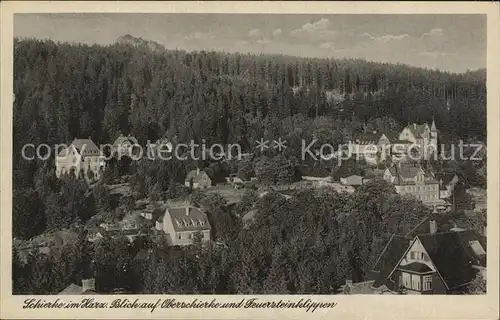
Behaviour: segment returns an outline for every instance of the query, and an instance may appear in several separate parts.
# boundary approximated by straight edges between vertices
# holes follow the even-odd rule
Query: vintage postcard
[[[240,319],[289,318],[373,319],[498,319],[499,171],[500,5],[492,3],[254,2],[8,2],[1,3],[1,214],[1,318],[102,319],[109,318]]]

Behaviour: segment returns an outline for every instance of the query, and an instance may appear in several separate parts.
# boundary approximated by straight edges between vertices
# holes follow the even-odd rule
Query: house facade
[[[80,171],[83,170],[84,176],[92,180],[99,180],[105,167],[105,158],[99,149],[91,139],[88,139],[74,139],[72,143],[66,148],[60,151],[57,155],[55,160],[56,168],[56,176],[59,177],[64,174],[70,173],[73,169],[77,178],[84,178],[80,176]]]
[[[168,245],[177,246],[191,245],[197,234],[200,235],[201,242],[206,242],[210,241],[211,233],[211,226],[205,213],[198,208],[187,206],[186,207],[174,208],[167,208],[164,215],[156,223],[156,229],[164,232],[167,236]]]
[[[422,124],[418,124],[414,123],[409,125],[403,129],[399,135],[399,141],[406,141],[410,142],[418,147],[421,153],[425,159],[429,159],[433,152],[437,152],[437,146],[438,132],[434,120],[433,121],[430,128],[427,123]]]
[[[427,123],[421,124],[411,123],[399,133],[384,133],[375,131],[358,135],[355,139],[349,141],[349,154],[365,159],[370,164],[376,164],[388,159],[395,161],[405,158],[409,152],[421,154],[424,159],[429,159],[437,149],[438,132],[434,120],[429,128]]]
[[[185,186],[195,189],[201,189],[206,188],[211,186],[212,182],[210,178],[207,173],[198,168],[195,170],[193,170],[189,172],[185,179]]]
[[[466,287],[475,277],[480,272],[484,272],[486,265],[486,247],[485,238],[470,230],[438,232],[436,221],[428,220],[430,232],[417,234],[412,237],[408,234],[404,236],[393,235],[383,250],[374,266],[372,276],[375,280],[374,287],[385,286],[391,290],[408,294],[454,294],[466,291]]]
[[[408,163],[399,163],[385,170],[383,178],[394,185],[397,193],[403,195],[410,195],[420,200],[426,205],[433,206],[441,205],[443,201],[441,200],[440,193],[440,187],[439,183],[432,174],[432,173],[418,166]]]

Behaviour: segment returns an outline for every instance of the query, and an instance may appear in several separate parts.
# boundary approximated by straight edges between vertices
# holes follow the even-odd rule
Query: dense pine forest
[[[107,46],[72,44],[57,44],[51,41],[27,40],[16,40],[14,46],[14,169],[20,169],[24,166],[16,157],[24,143],[68,143],[76,137],[91,137],[97,143],[112,143],[119,132],[133,134],[142,143],[166,135],[185,141],[205,139],[207,143],[239,143],[244,148],[251,148],[250,144],[264,136],[271,138],[291,136],[297,128],[305,129],[298,134],[308,137],[323,128],[314,128],[310,120],[323,116],[332,142],[342,143],[347,137],[363,131],[369,123],[399,128],[410,122],[430,122],[434,116],[443,143],[453,137],[464,139],[473,138],[485,141],[486,129],[486,103],[485,70],[462,74],[452,74],[400,65],[375,63],[358,60],[315,59],[275,56],[163,50],[143,40],[123,36],[115,45]]]
[[[177,161],[140,161],[125,169],[118,164],[109,165],[102,180],[91,188],[84,182],[71,177],[55,178],[53,161],[26,161],[21,158],[21,148],[26,143],[42,144],[70,143],[75,137],[90,138],[98,144],[112,143],[120,133],[131,134],[142,144],[164,136],[182,142],[239,143],[244,151],[254,152],[254,142],[263,138],[272,140],[281,137],[288,141],[288,148],[283,155],[229,164],[227,169],[217,163],[205,164],[212,177],[221,172],[255,176],[262,182],[293,181],[297,173],[281,165],[300,152],[300,139],[310,140],[314,137],[323,143],[339,144],[367,130],[396,131],[410,123],[436,122],[441,143],[450,143],[460,139],[485,142],[486,138],[486,70],[455,74],[394,64],[385,64],[356,60],[314,59],[297,57],[168,50],[150,41],[124,36],[112,45],[106,46],[59,43],[17,38],[14,43],[13,196],[13,238],[27,239],[45,232],[73,228],[80,234],[77,242],[50,255],[35,254],[24,265],[14,256],[14,292],[56,293],[72,282],[77,282],[93,268],[100,291],[119,287],[136,292],[221,293],[334,293],[346,279],[361,280],[366,278],[378,254],[392,232],[405,233],[430,212],[416,199],[399,196],[391,185],[377,179],[348,196],[310,190],[294,192],[290,200],[275,192],[259,199],[254,190],[248,190],[240,203],[230,208],[220,196],[190,195],[209,203],[207,212],[216,242],[206,248],[196,243],[180,253],[166,247],[158,246],[143,266],[131,260],[140,248],[153,248],[146,242],[129,246],[124,238],[108,239],[93,248],[87,241],[82,227],[119,219],[139,199],[148,198],[152,201],[188,196],[189,191],[182,186],[186,172],[193,168],[193,163]],[[126,175],[133,191],[131,198],[116,199],[106,190],[106,184]],[[471,185],[485,186],[485,175],[480,176],[470,163],[454,163],[451,168],[466,171]],[[243,231],[240,217],[252,209],[258,209],[256,224]],[[326,174],[334,173],[328,166]]]

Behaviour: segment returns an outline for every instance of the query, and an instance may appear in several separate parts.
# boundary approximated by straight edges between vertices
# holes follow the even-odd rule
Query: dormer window
[[[194,227],[198,226],[196,225],[196,221],[192,219],[190,219],[191,222],[193,227]]]
[[[202,219],[198,219],[199,224],[200,226],[204,226],[205,223]]]
[[[178,227],[182,227],[182,226],[181,222],[177,219],[175,219],[175,221]]]
[[[486,253],[484,249],[480,243],[476,240],[472,241],[470,241],[469,244],[476,255],[485,255]]]

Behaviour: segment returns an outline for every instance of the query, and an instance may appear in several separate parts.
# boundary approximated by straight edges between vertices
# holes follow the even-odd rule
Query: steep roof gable
[[[80,155],[85,156],[97,156],[101,153],[99,149],[91,139],[75,139],[71,144],[78,152]]]
[[[460,232],[443,232],[441,233],[419,235],[417,236],[449,289],[457,288],[472,281],[477,271],[472,266],[477,262],[476,257],[473,256],[461,238]]]
[[[399,235],[393,234],[384,248],[380,254],[373,267],[371,272],[375,274],[375,286],[381,285],[383,281],[387,278],[396,264],[400,259],[403,254],[410,245],[411,238]]]
[[[410,131],[416,139],[424,138],[423,137],[423,136],[426,131],[426,128],[430,133],[429,129],[428,124],[424,123],[425,124],[414,124],[416,123],[408,125],[405,129],[411,130]]]

